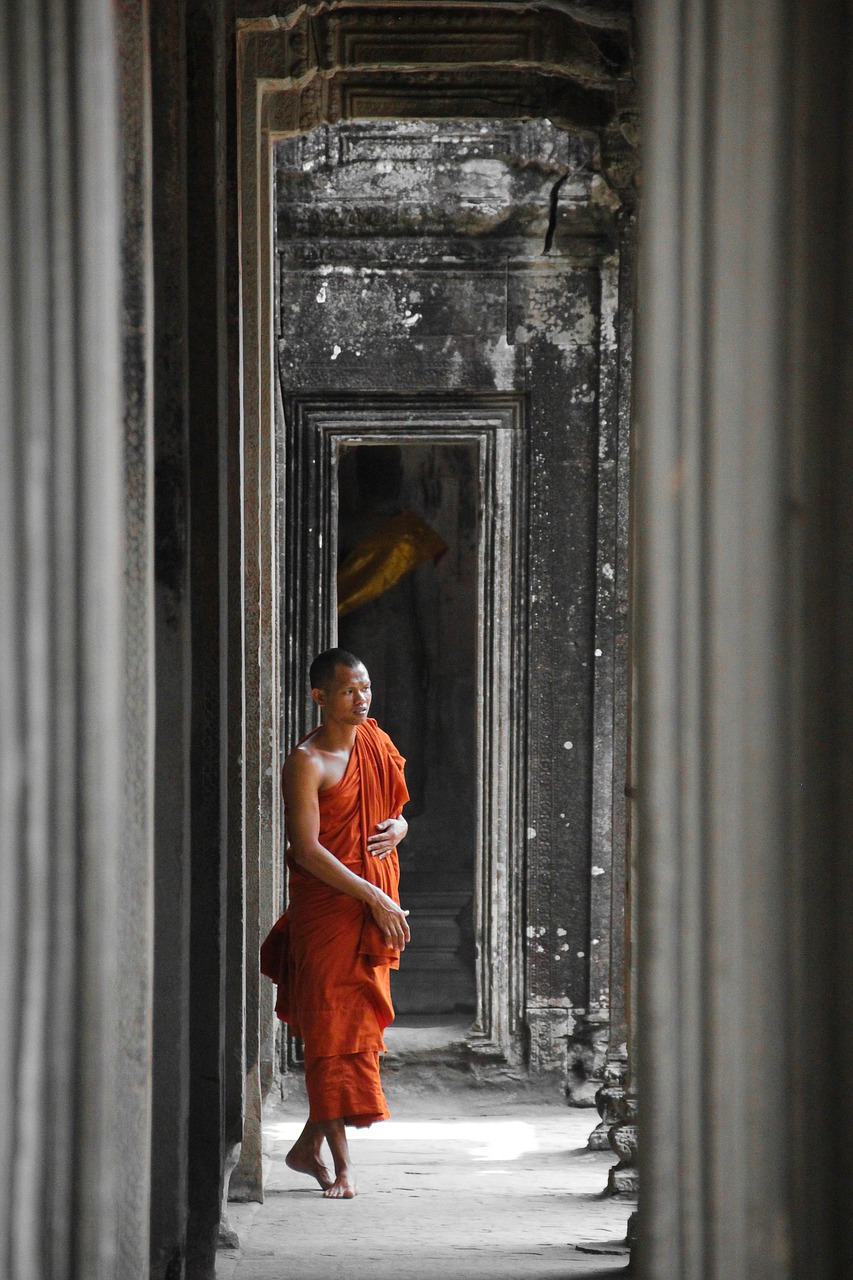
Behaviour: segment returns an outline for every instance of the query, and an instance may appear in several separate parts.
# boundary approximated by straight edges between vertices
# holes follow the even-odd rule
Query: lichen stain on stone
[[[571,399],[573,404],[593,404],[596,400],[596,390],[585,383],[578,387],[574,388],[572,392]]]
[[[485,341],[483,345],[483,355],[493,374],[495,389],[499,391],[510,391],[514,389],[516,378],[516,348],[508,343],[505,334],[500,334],[495,341]]]
[[[320,276],[355,276],[356,270],[353,266],[345,264],[320,264],[316,270]]]
[[[622,206],[622,200],[601,174],[595,174],[590,184],[589,199],[591,204],[613,213],[617,212]]]
[[[586,278],[576,279],[564,269],[551,275],[539,276],[530,281],[529,293],[526,298],[524,325],[516,328],[516,341],[531,341],[535,336],[543,339],[558,352],[562,363],[574,363],[579,353],[590,354],[597,348],[599,320],[598,309],[589,293]],[[595,400],[595,390],[586,384],[586,390],[574,389],[573,398],[582,404]]]
[[[450,354],[447,369],[449,386],[454,390],[463,384],[466,370],[466,364],[460,351],[454,348]],[[445,348],[452,345],[449,339],[445,344]]]
[[[589,348],[595,342],[598,323],[598,318],[587,299],[579,299],[579,314],[572,328],[554,333],[549,333],[549,341],[573,358],[578,349]],[[589,399],[594,400],[593,392]]]

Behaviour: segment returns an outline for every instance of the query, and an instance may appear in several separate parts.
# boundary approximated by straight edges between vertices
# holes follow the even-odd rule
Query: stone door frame
[[[237,32],[237,136],[236,179],[239,224],[240,450],[241,459],[239,540],[243,587],[242,650],[249,659],[234,676],[243,692],[243,734],[239,762],[239,783],[228,796],[232,810],[246,813],[243,837],[246,979],[244,1000],[247,1128],[254,1126],[246,1182],[262,1183],[259,1128],[261,1073],[268,1082],[274,1069],[276,1034],[272,987],[261,983],[257,958],[260,939],[282,905],[282,830],[279,776],[281,757],[279,705],[281,645],[291,640],[279,631],[279,447],[283,411],[275,374],[275,286],[273,256],[273,149],[278,139],[307,132],[320,123],[359,118],[474,118],[491,117],[551,119],[563,128],[608,129],[608,147],[619,153],[623,110],[613,93],[607,68],[590,81],[584,54],[578,64],[571,39],[557,61],[544,66],[539,32],[544,16],[470,1],[411,7],[416,24],[437,17],[465,54],[464,60],[425,74],[396,55],[394,43],[408,6],[395,6],[382,48],[382,67],[360,67],[357,43],[344,38],[330,70],[316,66],[315,7],[302,6],[288,17],[240,19]],[[619,924],[625,917],[624,767],[612,765],[624,755],[627,686],[614,687],[614,645],[625,647],[627,607],[626,566],[630,341],[624,359],[618,356],[612,286],[606,288],[601,320],[601,458],[618,449],[618,498],[615,472],[601,473],[598,520],[600,563],[616,570],[616,581],[601,579],[596,604],[596,640],[606,657],[595,665],[596,722],[615,726],[612,749],[606,733],[597,735],[594,750],[597,777],[592,862],[605,873],[592,881],[602,958],[611,951],[610,915],[617,944],[609,968],[610,1038],[625,1041],[625,987],[617,972],[624,942]],[[631,215],[621,224],[619,248],[606,273],[620,295],[630,292]],[[358,12],[317,5],[316,13],[387,26],[390,17],[369,5]],[[522,22],[527,33],[525,50],[508,53],[500,26]],[[529,1006],[526,1021],[563,1027],[564,1011]],[[541,1034],[531,1032],[530,1066],[536,1068]]]
[[[306,689],[305,673],[315,653],[337,642],[336,587],[338,505],[336,478],[341,449],[362,444],[474,444],[478,453],[480,522],[478,552],[477,849],[475,867],[475,905],[477,1010],[468,1045],[477,1058],[516,1061],[523,1059],[524,954],[522,932],[522,897],[525,868],[525,792],[527,731],[526,632],[527,455],[523,397],[516,393],[458,395],[294,397],[284,409],[283,486],[285,535],[282,539],[282,614],[283,731],[295,738],[314,726],[314,708]]]

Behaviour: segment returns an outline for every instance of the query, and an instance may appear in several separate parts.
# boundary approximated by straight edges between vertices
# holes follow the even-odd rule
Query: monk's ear
[[[316,705],[322,709],[325,703],[325,691],[317,688],[311,688],[311,695]]]

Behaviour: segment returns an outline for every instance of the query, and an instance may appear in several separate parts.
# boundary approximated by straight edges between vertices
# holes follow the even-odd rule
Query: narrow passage
[[[502,1280],[550,1280],[557,1277],[616,1277],[624,1274],[629,1260],[624,1243],[627,1218],[635,1206],[603,1195],[612,1155],[586,1151],[586,1140],[597,1119],[596,1111],[564,1107],[556,1083],[544,1087],[516,1081],[483,1087],[462,1071],[406,1064],[383,1075],[393,1119],[366,1131],[349,1131],[359,1182],[359,1196],[350,1202],[324,1200],[316,1183],[289,1170],[283,1160],[307,1113],[300,1077],[290,1077],[286,1100],[269,1103],[265,1114],[266,1196],[264,1205],[231,1205],[231,1222],[240,1236],[241,1249],[219,1253],[216,1280],[279,1280],[287,1275],[307,1280]]]

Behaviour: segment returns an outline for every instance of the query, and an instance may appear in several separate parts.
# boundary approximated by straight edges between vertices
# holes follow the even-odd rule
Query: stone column
[[[125,546],[122,339],[122,208],[117,50],[114,7],[105,0],[80,0],[64,5],[33,2],[0,9],[0,652],[0,722],[0,971],[0,1166],[5,1185],[0,1207],[0,1254],[8,1280],[114,1280],[117,1264],[117,1216],[127,1185],[116,1161],[117,1140],[125,1133],[115,1081],[124,1042],[115,983],[119,956],[119,879],[126,871],[145,880],[144,785],[127,753],[124,665],[130,616],[145,623],[144,588],[125,611]],[[143,900],[137,936],[143,949],[134,975],[143,981],[147,957]],[[125,847],[125,817],[131,816],[130,847]],[[136,775],[125,807],[127,773]],[[144,732],[134,743],[145,754]]]
[[[819,1280],[851,1273],[851,1106],[839,1082],[850,1074],[851,889],[850,694],[853,552],[850,421],[851,207],[851,18],[844,3],[652,0],[644,9],[645,162],[640,309],[641,370],[638,424],[639,730],[642,1174],[641,1255],[644,1280]]]
[[[155,526],[156,749],[155,754],[155,948],[152,1070],[153,1080],[151,1220],[151,1279],[160,1280],[183,1263],[186,1245],[189,1090],[190,766],[191,652],[190,645],[189,518],[189,465],[186,313],[187,309],[184,6],[167,0],[150,0],[150,34],[152,83],[154,355]]]
[[[629,640],[629,493],[631,462],[631,405],[636,215],[627,207],[619,216],[620,247],[614,291],[618,297],[610,322],[614,347],[611,391],[613,424],[608,482],[611,492],[609,515],[612,522],[611,561],[603,565],[611,584],[611,694],[607,732],[612,757],[606,788],[598,803],[606,818],[598,823],[599,842],[593,844],[592,875],[608,881],[606,894],[600,894],[600,904],[607,912],[607,921],[593,926],[593,937],[600,935],[606,951],[597,953],[591,975],[607,993],[600,1048],[586,1086],[602,1118],[588,1139],[591,1150],[610,1149],[609,1129],[620,1119],[614,1103],[623,1096],[628,1071],[629,1017],[632,988],[630,968],[629,859],[631,836],[629,807],[630,751],[629,743],[631,682]],[[600,854],[606,840],[606,857]]]
[[[618,251],[602,261],[598,353],[598,406],[595,623],[593,658],[591,849],[589,876],[589,931],[584,943],[587,951],[588,983],[588,1007],[576,1020],[569,1046],[566,1096],[572,1105],[590,1105],[602,1080],[602,1071],[613,1039],[612,1008],[615,999],[616,1020],[621,1030],[624,983],[618,957],[622,944],[622,923],[614,912],[614,888],[618,897],[624,881],[624,824],[614,825],[614,786],[619,783],[624,794],[625,751],[624,736],[615,737],[615,707],[628,675],[616,643],[627,622],[617,611],[617,566],[624,561],[625,548],[618,545],[618,525],[620,425],[619,419],[620,259]]]
[[[157,609],[156,947],[151,1280],[179,1273],[207,1279],[213,1272],[225,1178],[239,1148],[242,1124],[243,968],[243,677],[239,416],[234,92],[230,5],[207,0],[187,0],[177,5],[150,0],[153,91],[155,353],[156,543],[155,578]]]
[[[127,1280],[147,1280],[149,1257],[151,1098],[151,1048],[153,941],[154,661],[153,558],[153,405],[151,391],[152,353],[150,59],[147,0],[123,0],[117,7],[121,81],[121,121],[124,205],[122,257],[125,453],[124,498],[125,534],[125,616],[124,695],[126,748],[124,812],[119,897],[120,945],[117,979],[122,1005],[122,1033],[118,1069],[120,1120],[118,1128],[118,1237],[116,1273]]]
[[[244,832],[245,1010],[245,1121],[239,1162],[231,1178],[230,1195],[235,1201],[263,1201],[262,1135],[261,1128],[262,1095],[272,1082],[276,1027],[273,986],[259,975],[259,946],[275,917],[280,897],[277,867],[280,856],[280,729],[278,553],[276,486],[278,454],[273,397],[273,320],[271,291],[262,285],[271,233],[269,136],[255,116],[259,101],[255,88],[240,98],[240,223],[242,395],[242,555],[244,644],[251,661],[245,664],[244,728],[246,739],[244,779],[246,803]],[[253,73],[243,60],[240,71],[242,87]],[[284,43],[286,59],[290,57],[290,44]]]

